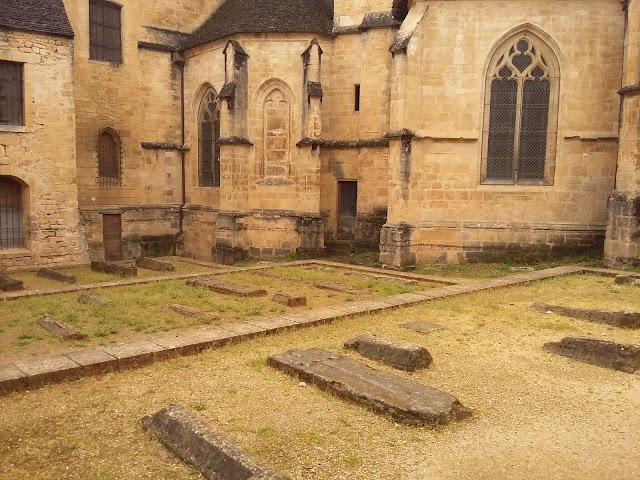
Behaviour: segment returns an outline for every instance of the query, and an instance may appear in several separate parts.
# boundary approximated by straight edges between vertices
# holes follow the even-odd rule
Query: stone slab
[[[79,365],[80,365],[82,375],[89,376],[105,374],[113,372],[118,370],[118,359],[98,348],[92,348],[73,351],[63,354],[68,358]]]
[[[197,345],[200,350],[218,347],[232,342],[235,335],[233,332],[219,327],[207,327],[203,328],[181,332],[182,335],[190,339]]]
[[[260,464],[221,433],[215,430],[198,416],[178,405],[171,405],[150,416],[146,416],[141,419],[143,427],[154,434],[159,441],[172,452],[184,461],[198,469],[204,478],[211,480],[287,480],[287,477],[277,473]]]
[[[368,333],[364,333],[345,342],[344,347],[354,350],[364,356],[381,362],[396,368],[407,371],[414,371],[418,369],[425,368],[431,364],[433,360],[431,355],[426,348],[421,345],[400,340],[396,340],[384,338]]]
[[[63,322],[56,319],[48,315],[46,315],[36,320],[36,323],[46,330],[58,337],[67,340],[84,340],[88,338],[88,335]]]
[[[173,304],[169,306],[170,309],[179,314],[188,318],[194,318],[202,321],[208,323],[212,322],[219,319],[220,315],[216,312],[202,311],[190,306],[177,304]]]
[[[162,334],[154,335],[148,338],[149,341],[163,347],[171,355],[175,356],[180,355],[184,356],[189,355],[194,355],[200,352],[202,349],[199,343],[194,341],[192,337],[178,333],[169,332]]]
[[[264,334],[265,330],[264,328],[253,325],[247,322],[239,322],[237,323],[227,324],[220,326],[225,330],[233,334],[232,341],[234,342],[242,340],[247,339],[253,338],[258,336]]]
[[[359,361],[321,349],[293,350],[268,357],[269,365],[336,395],[364,405],[376,412],[389,415],[399,422],[414,425],[446,425],[452,421],[466,418],[472,414],[472,409],[465,407],[452,395],[407,379],[395,374],[371,368]]]
[[[77,280],[76,280],[75,276],[67,274],[63,272],[57,270],[46,268],[42,268],[38,270],[37,275],[38,277],[45,278],[55,281],[71,284],[75,284]]]
[[[296,296],[283,293],[276,293],[272,298],[273,301],[293,308],[298,307],[302,307],[307,305],[307,298],[304,296]]]
[[[78,299],[78,302],[82,304],[93,304],[105,306],[110,306],[114,304],[112,300],[102,297],[99,295],[92,292],[83,292]]]
[[[615,284],[621,285],[625,285],[640,286],[640,278],[632,276],[626,275],[617,275],[615,278]]]
[[[532,307],[536,310],[544,312],[551,312],[570,317],[593,322],[606,324],[623,328],[636,329],[640,329],[640,313],[631,311],[609,311],[594,309],[583,309],[543,303],[535,303]]]
[[[24,286],[22,281],[14,279],[6,275],[0,274],[0,290],[7,292],[18,291],[23,290]]]
[[[267,317],[249,320],[246,322],[259,328],[266,333],[274,333],[293,328],[299,325],[299,322],[294,319],[283,316],[276,316],[272,317]]]
[[[401,327],[415,331],[419,333],[428,333],[442,329],[445,329],[446,327],[439,325],[423,321],[414,321],[406,323],[400,325]]]
[[[137,268],[135,267],[125,266],[109,262],[101,261],[91,261],[91,269],[94,271],[111,274],[118,275],[124,278],[127,277],[137,277]]]
[[[230,283],[218,279],[207,277],[209,278],[201,278],[191,279],[187,281],[187,285],[196,287],[205,288],[215,292],[220,293],[243,297],[257,297],[266,295],[267,291],[263,289]]]
[[[136,267],[154,271],[166,272],[170,272],[175,271],[175,267],[172,263],[165,262],[151,258],[144,257],[136,259]]]
[[[27,384],[28,388],[36,388],[49,383],[58,383],[63,381],[76,379],[80,377],[81,371],[80,365],[63,355],[54,355],[56,356],[41,357],[25,360],[17,361],[13,364],[27,375]]]
[[[640,366],[640,346],[618,343],[609,341],[590,338],[578,337],[565,337],[559,342],[551,342],[544,345],[544,350],[549,352],[554,353],[586,363],[628,373],[634,373]]]
[[[419,284],[418,280],[410,279],[388,275],[364,272],[354,271],[343,272],[343,276],[359,276],[368,278],[372,278],[385,281],[390,281],[410,285],[417,285]]]
[[[140,341],[111,345],[100,347],[103,351],[118,359],[118,369],[134,368],[150,364],[156,361],[168,358],[169,354],[164,348],[159,345],[148,341],[142,340]]]
[[[317,288],[329,290],[352,295],[368,295],[372,293],[367,290],[356,289],[346,284],[337,282],[323,281],[317,281],[312,284]]]
[[[14,365],[12,364],[0,364],[0,395],[5,395],[9,393],[22,390],[27,388],[27,375]]]

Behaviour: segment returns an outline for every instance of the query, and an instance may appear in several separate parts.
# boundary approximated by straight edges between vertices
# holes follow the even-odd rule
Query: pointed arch
[[[220,104],[218,96],[215,90],[209,86],[204,92],[200,101],[197,120],[198,126],[198,150],[199,166],[198,173],[200,187],[220,187],[220,147],[219,143],[220,135]]]
[[[116,186],[121,185],[122,178],[121,157],[121,143],[120,138],[116,131],[107,127],[99,133],[97,142],[98,162],[98,184],[101,186]]]
[[[557,134],[560,76],[560,66],[554,48],[538,34],[533,26],[525,25],[509,33],[494,47],[486,69],[482,156],[482,183],[525,184],[553,184]]]

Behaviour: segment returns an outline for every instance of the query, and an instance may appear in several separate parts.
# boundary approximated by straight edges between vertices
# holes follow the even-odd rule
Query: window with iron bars
[[[121,185],[121,151],[120,140],[116,132],[110,129],[105,129],[100,134],[98,138],[98,184],[101,186],[117,186]]]
[[[204,96],[200,108],[198,120],[199,132],[199,186],[204,187],[220,187],[220,146],[218,141],[220,137],[220,112],[219,103],[216,93],[212,90],[208,90]]]
[[[23,64],[9,61],[0,61],[0,125],[16,125],[20,126],[24,125],[24,103],[23,80]]]
[[[0,250],[4,250],[24,248],[23,219],[22,194],[22,188],[20,184],[10,178],[0,177]]]
[[[488,73],[483,138],[483,183],[540,184],[552,184],[552,166],[555,156],[559,76],[554,54],[542,41],[527,33],[520,33],[495,54]]]
[[[121,10],[121,6],[105,0],[90,0],[89,5],[90,9],[89,13],[90,29],[90,58],[96,60],[101,60],[116,63],[122,63]]]

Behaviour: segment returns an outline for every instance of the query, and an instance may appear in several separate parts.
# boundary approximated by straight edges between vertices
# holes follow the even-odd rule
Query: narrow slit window
[[[117,186],[121,184],[121,154],[120,141],[118,135],[110,129],[106,129],[98,136],[98,184],[101,186]]]
[[[219,142],[220,136],[220,111],[219,102],[216,93],[212,90],[208,90],[204,96],[200,107],[198,123],[199,131],[199,187],[220,187],[220,146]]]
[[[356,111],[360,111],[361,88],[361,87],[359,83],[354,86],[354,110]]]
[[[24,248],[23,221],[22,192],[22,188],[20,184],[10,178],[0,177],[0,250],[6,250]]]

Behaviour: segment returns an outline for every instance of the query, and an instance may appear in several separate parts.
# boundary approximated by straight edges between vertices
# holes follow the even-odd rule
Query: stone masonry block
[[[302,296],[296,296],[283,293],[276,293],[272,298],[273,301],[290,307],[301,307],[307,305],[307,301],[306,297]]]
[[[86,349],[73,351],[63,354],[68,358],[79,365],[80,365],[82,376],[91,376],[110,373],[118,370],[118,360],[113,356],[98,348],[92,348],[90,349]]]
[[[411,371],[422,368],[428,367],[432,362],[432,357],[426,348],[420,345],[400,340],[395,340],[378,337],[369,333],[365,333],[349,340],[344,344],[345,348],[352,349],[365,356],[402,370]]]
[[[81,371],[80,365],[63,355],[57,355],[53,356],[36,358],[14,362],[14,365],[27,375],[27,382],[28,388],[36,388],[49,383],[56,383],[79,378]]]
[[[27,375],[14,365],[12,364],[2,364],[0,367],[0,395],[4,395],[16,391],[22,390],[27,388]]]
[[[133,368],[147,365],[159,360],[167,358],[168,354],[164,348],[152,342],[142,340],[134,342],[112,345],[101,347],[103,351],[118,359],[118,369]]]
[[[544,349],[549,352],[554,353],[586,363],[633,374],[640,366],[640,346],[619,343],[608,341],[589,338],[575,337],[565,337],[559,342],[552,342],[544,344]]]

